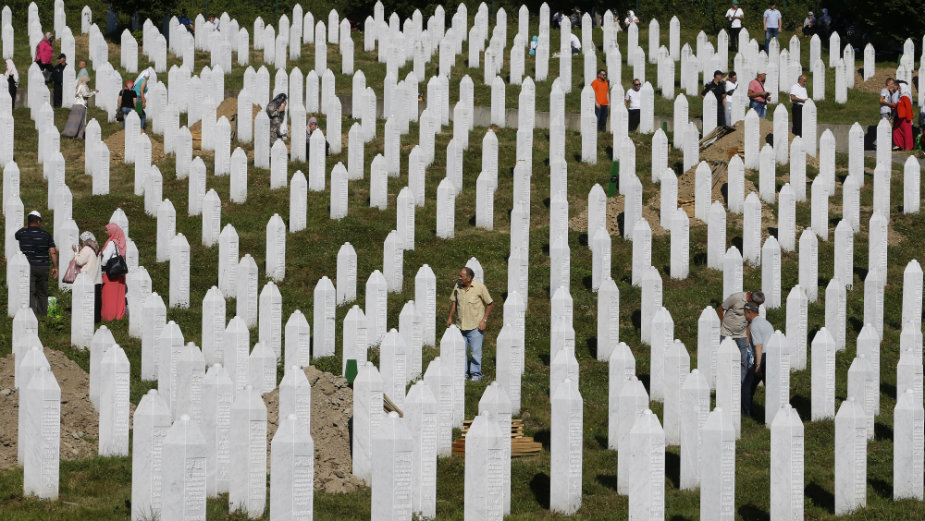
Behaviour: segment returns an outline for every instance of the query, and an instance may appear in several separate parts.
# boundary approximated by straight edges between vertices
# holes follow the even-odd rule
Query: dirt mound
[[[233,119],[237,114],[237,98],[228,97],[216,109],[216,121],[223,116],[227,118],[234,128]],[[189,127],[191,133],[197,134],[201,132],[201,120]],[[260,106],[254,105],[253,108],[252,121],[261,110]]]
[[[104,140],[110,152],[110,162],[120,161],[124,160],[125,133],[124,129],[120,129]],[[152,158],[152,164],[155,164],[163,160],[167,157],[164,151],[164,146],[161,138],[152,133],[146,133],[151,142]]]
[[[895,78],[897,68],[894,66],[885,66],[882,64],[877,64],[874,75],[865,82],[862,75],[863,67],[860,67],[855,70],[855,85],[853,90],[857,90],[861,92],[879,94],[884,87],[887,78]],[[917,99],[917,94],[916,81],[909,85],[913,93],[913,99]],[[918,71],[914,70],[912,76],[914,78],[918,77]]]
[[[608,231],[612,237],[622,237],[622,230],[620,224],[623,220],[624,206],[625,197],[618,194],[607,199],[606,220]],[[642,210],[642,217],[649,223],[653,236],[669,235],[669,231],[661,228],[659,224],[660,220],[659,212],[657,207],[653,208],[651,204],[643,203]],[[569,227],[574,230],[579,231],[587,231],[588,225],[588,213],[587,206],[585,203],[581,212],[569,220]],[[649,199],[658,199],[656,196]]]
[[[347,381],[342,377],[321,371],[310,365],[303,369],[311,386],[311,432],[315,449],[315,466],[314,471],[315,489],[322,490],[331,493],[347,493],[355,491],[364,484],[352,474],[351,442],[349,424],[352,413],[352,401],[353,393]],[[264,399],[268,412],[268,449],[279,423],[278,389],[264,395]]]
[[[71,460],[95,456],[98,452],[98,414],[89,399],[89,377],[85,371],[62,352],[46,347],[44,351],[53,373],[61,389],[60,456],[62,460]],[[14,385],[14,356],[10,354],[0,360],[0,409],[8,416],[0,424],[0,469],[14,468],[17,464],[18,408],[19,394]],[[134,411],[133,404],[130,412]]]

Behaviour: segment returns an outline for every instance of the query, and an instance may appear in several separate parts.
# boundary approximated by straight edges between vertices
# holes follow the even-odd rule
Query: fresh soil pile
[[[855,84],[854,89],[862,92],[869,93],[879,94],[884,87],[887,78],[895,78],[896,70],[896,66],[885,66],[882,64],[877,64],[875,70],[875,74],[865,82],[861,73],[864,67],[858,67],[855,71]],[[917,90],[914,81],[910,86],[913,93],[913,100],[917,99]],[[917,69],[911,77],[915,78],[919,75]],[[875,102],[871,108],[877,108],[878,106]]]
[[[612,237],[622,237],[622,227],[625,197],[618,194],[607,199],[606,220],[608,231]],[[655,207],[644,202],[642,206],[642,216],[650,225],[653,236],[667,235],[671,232],[660,227],[659,222],[658,197],[650,197],[650,203],[654,200]],[[576,231],[587,231],[588,225],[588,213],[587,206],[585,203],[581,212],[569,220],[569,227]]]
[[[352,493],[365,484],[352,474],[351,441],[349,425],[352,414],[352,404],[353,392],[348,383],[343,377],[321,371],[312,366],[303,369],[311,386],[311,434],[315,449],[315,464],[314,471],[315,489],[331,493]],[[279,424],[278,389],[264,395],[264,399],[268,412],[268,463],[270,443]]]
[[[125,133],[124,129],[120,129],[104,140],[110,152],[110,162],[121,162],[124,160],[125,138]],[[147,135],[151,143],[152,159],[152,164],[157,163],[167,158],[165,153],[162,138],[153,133],[148,132]]]
[[[95,456],[98,452],[98,415],[89,398],[89,377],[85,371],[62,352],[45,347],[44,353],[61,390],[60,456],[62,460],[71,460]],[[4,411],[5,419],[0,422],[0,469],[8,469],[17,466],[18,408],[19,394],[14,384],[14,356],[10,354],[0,360],[0,410]],[[134,413],[134,405],[130,405],[131,412]]]

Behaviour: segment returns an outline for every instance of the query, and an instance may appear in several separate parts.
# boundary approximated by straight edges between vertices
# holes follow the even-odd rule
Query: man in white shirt
[[[886,79],[884,88],[880,92],[880,98],[879,102],[880,106],[880,115],[881,119],[892,120],[892,112],[896,104],[893,99],[894,91],[898,91],[895,81],[892,77]]]
[[[742,21],[744,18],[744,13],[738,4],[738,0],[732,0],[732,5],[725,14],[725,18],[727,19],[730,36],[729,41],[731,48],[734,52],[738,52],[738,37],[742,27]]]
[[[579,54],[581,51],[581,41],[575,33],[571,33],[570,38],[570,45],[572,54]]]
[[[792,103],[792,133],[802,137],[802,109],[804,104],[808,98],[808,93],[805,86],[808,78],[802,74],[798,79],[797,83],[793,85],[790,91],[790,99]]]
[[[765,50],[767,51],[770,40],[779,36],[780,29],[782,26],[782,15],[780,11],[776,9],[776,5],[774,0],[772,0],[768,9],[764,13],[763,18],[763,22],[766,38]]]
[[[626,92],[625,99],[625,103],[628,110],[628,131],[634,131],[639,127],[640,121],[641,99],[641,81],[638,79],[633,79],[633,87]]]

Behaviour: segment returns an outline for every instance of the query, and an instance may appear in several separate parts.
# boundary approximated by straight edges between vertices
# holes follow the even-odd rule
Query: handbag
[[[65,273],[63,276],[62,281],[63,283],[72,284],[75,282],[77,275],[81,272],[80,268],[76,264],[76,259],[72,259],[69,264]]]
[[[108,261],[103,270],[108,276],[112,277],[126,274],[128,270],[125,258],[116,252]]]

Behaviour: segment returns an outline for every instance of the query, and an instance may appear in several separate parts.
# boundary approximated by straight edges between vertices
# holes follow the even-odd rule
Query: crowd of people
[[[914,146],[914,139],[912,126],[913,114],[911,89],[907,81],[887,78],[883,89],[881,89],[879,101],[880,111],[880,118],[889,121],[892,126],[892,147],[893,151],[904,150],[912,150]]]
[[[125,298],[126,292],[125,276],[127,269],[125,261],[126,251],[126,240],[123,230],[116,224],[110,223],[104,227],[108,237],[101,251],[93,232],[83,231],[79,237],[80,244],[71,245],[74,253],[73,268],[67,270],[75,275],[80,272],[87,273],[93,280],[95,285],[94,314],[95,322],[120,320],[124,318],[126,306]],[[27,224],[14,234],[20,249],[30,264],[29,300],[31,309],[38,318],[47,316],[49,276],[57,280],[59,256],[57,247],[51,234],[42,228],[43,219],[39,211],[33,210],[27,215]]]

